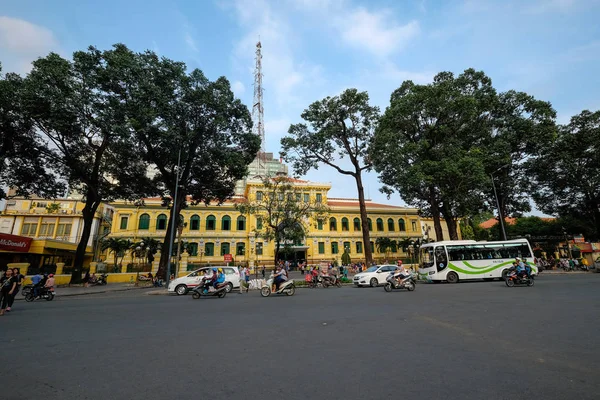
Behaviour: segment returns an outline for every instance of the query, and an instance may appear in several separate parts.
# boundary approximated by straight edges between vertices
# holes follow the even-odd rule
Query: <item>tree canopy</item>
[[[441,217],[445,219],[451,239],[458,240],[457,219],[464,216],[474,215],[495,204],[491,182],[492,176],[504,174],[498,184],[502,211],[520,212],[529,210],[529,204],[518,184],[523,181],[514,178],[522,174],[521,164],[526,156],[536,154],[538,141],[553,135],[554,112],[548,103],[538,101],[526,94],[512,91],[500,94],[493,88],[491,79],[482,72],[469,69],[456,76],[449,72],[438,73],[431,84],[419,85],[407,80],[392,94],[389,106],[382,117],[370,149],[372,160],[384,186],[381,190],[389,195],[396,190],[408,204],[419,207],[425,215],[431,215],[434,221],[437,240],[443,240]]]
[[[600,240],[600,111],[592,112],[586,110],[570,119],[570,123],[559,127],[558,134],[555,139],[544,144],[542,151],[528,161],[528,171],[534,183],[533,197],[537,205],[543,212],[582,222],[586,229],[586,237],[590,240]]]
[[[296,174],[304,174],[311,169],[317,169],[323,164],[332,167],[339,173],[353,177],[356,181],[361,217],[363,243],[369,243],[370,239],[362,178],[362,172],[371,170],[372,164],[367,151],[379,119],[379,108],[369,105],[369,95],[365,92],[360,92],[356,89],[348,89],[338,96],[330,97],[314,102],[300,116],[306,122],[291,125],[286,136],[281,141],[283,158],[292,164]],[[365,246],[365,255],[367,263],[372,263],[372,253],[369,246]]]

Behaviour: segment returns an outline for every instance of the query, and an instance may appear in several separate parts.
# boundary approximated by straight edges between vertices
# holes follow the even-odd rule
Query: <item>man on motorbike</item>
[[[405,281],[406,279],[410,277],[410,271],[404,266],[403,265],[401,260],[399,260],[397,265],[396,270],[394,273],[394,277],[398,282],[401,286]]]
[[[526,275],[527,275],[527,271],[523,262],[519,257],[516,257],[515,260],[516,266],[517,276],[522,277]]]
[[[218,269],[216,268],[212,268],[212,276],[208,277],[206,276],[202,278],[203,286],[203,292],[206,293],[208,292],[208,288],[217,281],[218,277]]]
[[[286,281],[287,280],[287,276],[284,269],[280,266],[278,266],[275,274],[274,275],[274,282],[276,286],[276,291],[280,290],[279,289],[280,284]]]
[[[34,297],[38,297],[39,295],[40,287],[41,287],[40,283],[42,280],[42,275],[38,272],[37,274],[32,277],[32,280]]]

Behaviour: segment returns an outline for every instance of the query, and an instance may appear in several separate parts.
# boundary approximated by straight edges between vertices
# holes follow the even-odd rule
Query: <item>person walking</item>
[[[263,265],[261,269],[262,278],[265,279],[265,266]]]
[[[23,283],[24,279],[24,275],[20,274],[20,269],[18,268],[13,268],[13,277],[16,283],[16,287],[11,297],[9,298],[7,307],[6,311],[10,312],[14,303],[15,298],[19,291]]]
[[[9,300],[12,296],[16,287],[17,283],[16,279],[13,275],[13,270],[9,268],[6,272],[6,274],[0,281],[0,316],[4,315],[7,309]]]
[[[240,277],[239,282],[240,294],[242,294],[245,289],[246,294],[248,292],[249,282],[249,271],[247,267],[245,267],[239,266]]]

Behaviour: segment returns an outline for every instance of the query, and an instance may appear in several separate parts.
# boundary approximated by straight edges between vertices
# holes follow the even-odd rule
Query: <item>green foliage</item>
[[[115,267],[119,266],[119,259],[122,260],[128,250],[132,247],[132,241],[119,238],[110,238],[104,239],[101,243],[101,247],[102,251],[109,250],[113,253]]]
[[[60,208],[60,204],[58,203],[51,203],[46,206],[47,213],[54,213],[58,212]]]
[[[275,262],[277,262],[280,252],[287,253],[293,244],[303,241],[309,229],[309,224],[323,218],[328,213],[328,209],[324,204],[317,202],[313,199],[307,202],[303,201],[303,187],[294,186],[288,177],[266,177],[262,179],[263,186],[261,190],[263,194],[261,199],[247,200],[241,203],[236,204],[236,207],[241,214],[248,215],[253,215],[258,219],[262,219],[262,229],[255,229],[256,236],[266,240],[275,242]]]
[[[531,158],[527,164],[529,172],[534,182],[535,190],[533,194],[536,204],[543,212],[567,218],[571,221],[579,221],[587,232],[586,236],[591,240],[600,240],[600,172],[600,111],[592,112],[586,110],[572,118],[569,124],[560,127],[555,140],[545,143],[542,151],[536,156]]]
[[[350,265],[351,263],[351,258],[349,253],[347,249],[344,249],[344,252],[341,257],[342,265]]]
[[[368,152],[368,147],[379,119],[379,108],[369,105],[368,93],[352,89],[348,89],[338,96],[329,97],[313,103],[302,113],[301,117],[306,123],[292,124],[288,131],[288,136],[281,139],[282,149],[282,154],[285,160],[292,163],[295,173],[301,175],[312,169],[318,169],[320,164],[325,164],[333,168],[340,174],[351,176],[356,180],[362,223],[363,244],[370,242],[362,179],[362,172],[371,170],[372,166]],[[366,261],[370,263],[372,259],[371,249],[366,245],[365,250]]]
[[[442,72],[435,77],[433,84],[419,85],[407,80],[392,94],[390,104],[382,118],[371,146],[371,158],[384,186],[381,190],[389,195],[397,190],[408,204],[421,208],[425,214],[433,217],[438,241],[442,238],[440,215],[446,219],[451,239],[458,239],[457,217],[476,214],[493,203],[490,173],[497,173],[500,166],[506,177],[498,182],[502,209],[516,213],[528,210],[527,196],[516,185],[521,181],[514,178],[523,172],[517,167],[524,157],[538,152],[538,141],[552,135],[554,112],[548,103],[537,101],[524,93],[512,92],[497,94],[489,78],[482,72],[469,69],[455,77],[451,72]]]
[[[2,69],[0,63],[0,199],[6,198],[4,188],[8,187],[14,190],[16,196],[27,196],[34,194],[43,198],[50,198],[57,197],[65,188],[64,183],[59,180],[52,170],[47,168],[44,159],[39,155],[44,145],[40,142],[32,120],[25,110],[24,98],[25,82],[19,75],[11,73],[2,76]]]

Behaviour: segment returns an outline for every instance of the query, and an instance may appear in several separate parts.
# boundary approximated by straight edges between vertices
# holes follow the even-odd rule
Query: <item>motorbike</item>
[[[204,292],[204,288],[203,285],[199,285],[192,289],[192,299],[198,299],[201,297],[212,297],[217,296],[218,298],[222,298],[226,297],[228,285],[230,285],[230,282],[226,281],[224,283],[218,284],[216,288],[210,287],[207,292]]]
[[[515,269],[511,268],[506,275],[505,282],[506,286],[511,287],[523,285],[530,286],[534,285],[534,275],[528,276],[527,274],[523,274],[519,275]]]
[[[88,286],[106,285],[107,283],[107,279],[108,275],[104,273],[103,273],[99,276],[98,276],[95,282],[89,282]]]
[[[32,302],[37,299],[43,299],[48,300],[46,301],[51,301],[53,300],[55,296],[55,292],[53,287],[51,288],[41,287],[43,288],[39,288],[38,297],[36,298],[34,294],[33,288],[29,288],[31,289],[25,294],[25,300],[28,302]]]
[[[331,276],[323,277],[322,280],[322,285],[325,289],[329,286],[343,287],[342,286],[340,279],[336,276],[332,275]]]
[[[288,280],[281,283],[278,290],[275,289],[274,276],[275,275],[271,274],[265,285],[261,289],[261,293],[260,291],[262,297],[268,297],[272,294],[285,294],[291,296],[295,294],[295,285],[293,280]]]
[[[383,289],[387,292],[391,292],[394,289],[401,289],[405,288],[409,291],[414,291],[416,287],[416,282],[412,273],[405,279],[403,283],[400,283],[398,279],[395,278],[395,272],[391,272],[386,279],[386,282]]]

